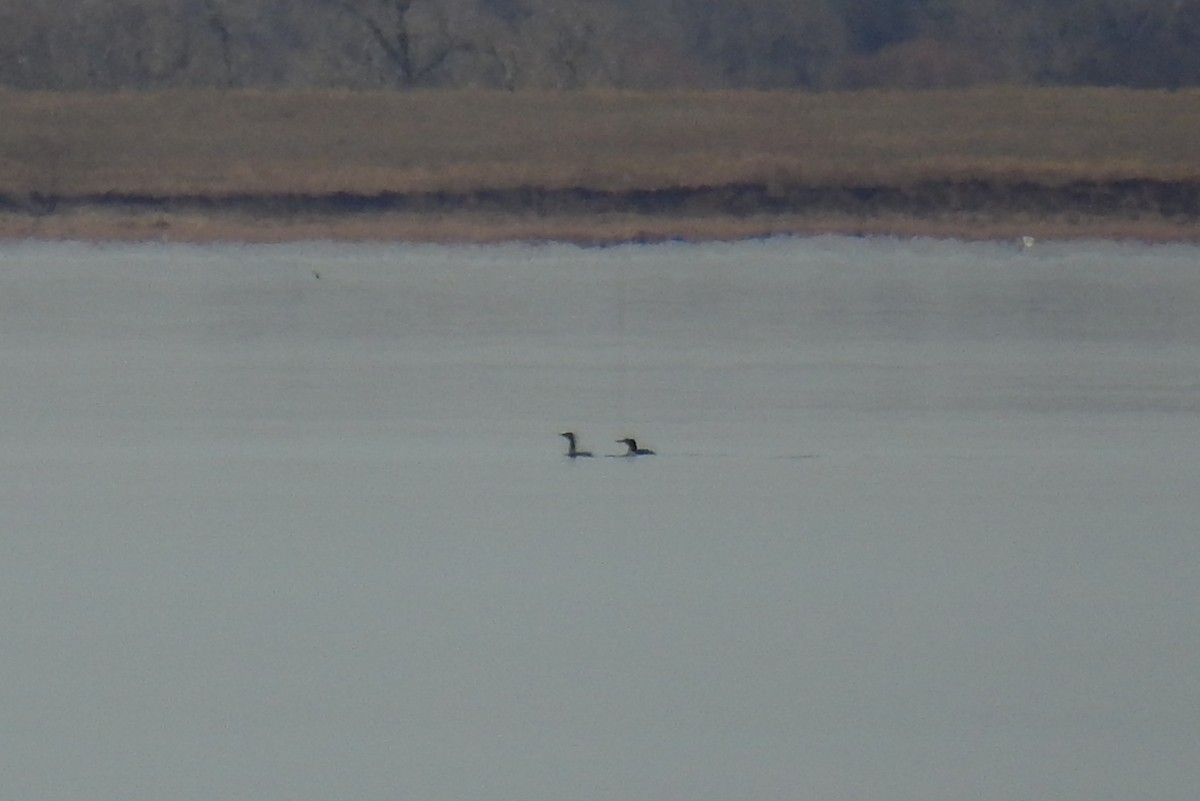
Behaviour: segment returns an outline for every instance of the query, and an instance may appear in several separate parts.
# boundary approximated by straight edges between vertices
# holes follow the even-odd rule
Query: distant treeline
[[[793,88],[819,91],[876,87],[916,89],[996,84],[1085,85],[1174,88],[1200,85],[1200,0],[0,0],[0,85],[20,89],[80,90],[155,89],[178,87],[249,88],[397,88],[473,87],[502,89],[609,87],[641,89],[688,88]]]

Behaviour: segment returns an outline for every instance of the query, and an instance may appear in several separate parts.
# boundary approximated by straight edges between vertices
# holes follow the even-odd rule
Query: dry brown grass
[[[0,94],[0,194],[199,196],[282,194],[461,192],[525,186],[617,190],[725,185],[730,183],[900,185],[920,180],[996,179],[1053,185],[1075,180],[1145,179],[1200,182],[1200,92],[1145,92],[1109,89],[993,89],[951,92],[765,93],[472,92],[187,92],[128,94]]]
[[[0,236],[275,240],[301,237],[472,240],[559,238],[598,242],[676,237],[713,239],[823,230],[854,232],[1008,236],[1011,231],[1087,235],[1198,238],[1194,212],[1177,219],[1146,217],[1144,204],[1118,219],[1096,219],[1093,208],[1023,215],[1013,207],[1011,187],[1148,182],[1200,186],[1200,91],[1154,92],[1108,89],[991,88],[963,91],[806,94],[775,92],[645,93],[621,92],[214,92],[80,94],[0,92],[0,199],[11,209],[0,221]],[[1006,198],[1003,219],[984,219],[955,207],[961,192],[933,193],[944,206],[918,220],[884,207],[860,213],[832,207],[814,212],[728,215],[719,208],[659,217],[612,213],[504,213],[476,209],[448,216],[444,206],[423,214],[340,214],[325,218],[271,212],[241,217],[222,211],[222,202],[237,197],[260,198],[438,194],[464,196],[491,191],[584,189],[606,192],[755,185],[774,196],[809,187],[880,187],[904,189],[931,182],[966,186],[979,181]],[[170,211],[86,208],[44,203],[46,198],[98,200],[135,197],[193,200]],[[193,201],[213,201],[207,211]]]

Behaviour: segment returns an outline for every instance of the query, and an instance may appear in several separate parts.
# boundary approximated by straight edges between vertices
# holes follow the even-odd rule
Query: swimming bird
[[[589,458],[594,457],[591,451],[581,451],[576,449],[576,436],[574,432],[566,431],[559,435],[567,439],[569,446],[566,456],[570,458],[578,458],[582,457]]]
[[[627,452],[623,454],[618,455],[622,457],[630,457],[646,455],[654,455],[655,451],[645,448],[639,448],[635,439],[631,438],[626,438],[615,441],[627,445]]]

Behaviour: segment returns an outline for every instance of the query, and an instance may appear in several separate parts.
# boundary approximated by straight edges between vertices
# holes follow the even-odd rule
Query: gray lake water
[[[1200,757],[1200,248],[1050,242],[1021,253],[1007,245],[826,237],[701,246],[680,244],[585,250],[570,247],[224,246],[11,244],[0,246],[0,548],[0,795],[15,801],[660,800],[982,801],[1196,798]],[[634,459],[602,458],[630,434],[659,455]],[[598,458],[568,461],[559,432],[570,427]]]

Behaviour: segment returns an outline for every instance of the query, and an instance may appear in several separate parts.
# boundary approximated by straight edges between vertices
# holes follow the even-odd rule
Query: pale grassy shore
[[[970,240],[1017,240],[1024,235],[1043,240],[1088,238],[1153,242],[1200,242],[1200,224],[1157,219],[1109,219],[1072,216],[1052,219],[1020,217],[1001,220],[973,219],[925,219],[897,214],[866,219],[843,215],[764,215],[675,218],[622,214],[575,217],[537,218],[521,215],[474,215],[466,213],[438,215],[371,214],[297,218],[257,218],[245,215],[164,213],[131,215],[97,210],[39,217],[0,214],[0,240],[72,240],[97,242],[142,241],[207,243],[218,242],[271,243],[308,240],[487,244],[511,241],[558,241],[589,245],[666,241],[731,241],[772,236],[838,234],[861,236],[924,237]]]

